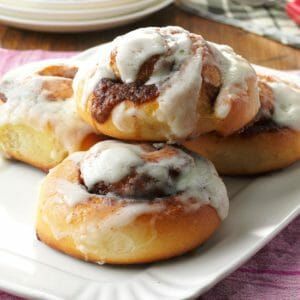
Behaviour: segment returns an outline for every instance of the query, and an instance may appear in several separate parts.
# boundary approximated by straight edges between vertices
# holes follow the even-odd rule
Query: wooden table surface
[[[300,69],[300,53],[299,49],[292,48],[279,43],[236,28],[231,26],[225,25],[198,17],[183,11],[172,5],[163,10],[139,22],[134,24],[100,32],[69,34],[40,33],[10,28],[0,25],[0,47],[12,49],[35,49],[56,50],[69,51],[82,50],[106,42],[119,35],[138,27],[151,26],[179,25],[192,32],[202,34],[205,39],[220,43],[228,44],[234,48],[236,52],[247,58],[250,62],[279,69]]]

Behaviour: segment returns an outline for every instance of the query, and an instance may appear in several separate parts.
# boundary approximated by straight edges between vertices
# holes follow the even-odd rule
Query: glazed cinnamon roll
[[[92,128],[78,117],[73,96],[72,82],[78,68],[77,65],[67,61],[53,60],[29,64],[9,72],[4,76],[0,83],[0,150],[8,157],[25,162],[42,169],[47,170],[53,167],[63,160],[68,154],[75,151],[88,149],[93,144],[102,139],[94,133]]]
[[[272,71],[264,71],[264,73],[259,72],[259,84],[261,107],[254,120],[238,132],[227,137],[223,137],[216,133],[212,133],[204,135],[196,139],[187,141],[182,144],[187,148],[195,151],[211,160],[215,165],[219,173],[226,175],[242,175],[263,173],[280,169],[286,167],[300,159],[300,84],[297,84],[297,79],[292,81],[273,75]]]
[[[210,237],[227,215],[229,205],[225,186],[217,174],[212,164],[205,159],[193,153],[187,153],[177,148],[162,144],[128,144],[116,141],[105,141],[97,144],[88,151],[72,154],[48,174],[41,187],[36,229],[38,238],[51,247],[70,255],[87,261],[103,263],[120,264],[145,263],[169,258],[182,254],[200,245]]]
[[[98,61],[93,60],[80,67],[73,86],[79,112],[86,121],[99,132],[120,139],[146,141],[170,141],[192,137],[214,130],[223,135],[227,135],[240,129],[255,116],[259,108],[259,104],[256,74],[252,67],[245,59],[238,55],[229,47],[208,42],[199,35],[193,34],[179,27],[165,27],[161,28],[151,27],[136,30],[117,38],[111,43],[99,48]]]

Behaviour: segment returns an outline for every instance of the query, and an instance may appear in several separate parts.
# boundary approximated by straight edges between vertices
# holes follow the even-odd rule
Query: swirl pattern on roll
[[[218,130],[227,134],[245,125],[257,112],[259,105],[255,71],[246,60],[239,56],[229,47],[208,42],[199,35],[193,34],[179,27],[171,27],[160,28],[152,27],[135,30],[117,38],[111,43],[99,48],[98,61],[91,61],[80,68],[79,72],[74,81],[74,89],[82,116],[100,131],[112,136],[119,138],[143,140],[157,140],[161,141],[179,139],[195,136],[208,131]],[[237,110],[242,111],[240,119],[230,126],[223,124],[227,118],[233,119],[233,113],[237,114]]]
[[[27,64],[5,74],[0,83],[0,126],[4,126],[7,124],[23,124],[34,127],[38,130],[42,131],[48,128],[52,128],[55,133],[56,137],[69,153],[79,150],[81,142],[87,135],[92,133],[93,129],[87,124],[81,120],[77,114],[75,104],[73,100],[73,90],[72,85],[73,79],[78,69],[75,63],[64,60],[50,60],[40,62]]]
[[[228,206],[226,192],[226,188],[217,174],[212,164],[208,161],[195,154],[189,154],[177,148],[163,144],[128,144],[117,141],[104,141],[92,147],[89,151],[84,154],[74,154],[79,160],[78,165],[83,189],[92,195],[110,198],[112,200],[120,201],[137,202],[162,200],[179,202],[188,207],[192,202],[192,207],[196,202],[200,205],[207,204],[212,205],[218,212],[221,219],[223,219],[227,216]],[[67,203],[72,203],[72,193]],[[77,204],[77,197],[74,203]]]

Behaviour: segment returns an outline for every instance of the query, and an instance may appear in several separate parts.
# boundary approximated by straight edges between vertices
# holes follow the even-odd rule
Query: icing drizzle
[[[93,57],[89,64],[82,65],[74,82],[75,92],[79,89],[83,91],[81,97],[81,105],[84,110],[90,96],[102,79],[119,80],[125,84],[131,84],[139,80],[139,70],[152,59],[154,64],[150,74],[142,84],[147,85],[155,85],[159,91],[159,95],[153,99],[159,104],[157,110],[153,113],[156,119],[168,125],[170,132],[168,139],[183,138],[192,135],[195,130],[198,120],[201,117],[197,111],[199,95],[202,85],[202,68],[204,63],[213,64],[220,70],[222,77],[222,84],[219,95],[216,101],[215,114],[217,118],[224,119],[229,114],[231,107],[231,102],[241,95],[242,91],[247,91],[247,79],[256,76],[255,72],[248,62],[237,54],[229,47],[207,42],[200,36],[192,34],[180,27],[170,26],[161,28],[155,27],[141,28],[119,37],[112,42],[98,49],[98,58],[96,64]],[[112,111],[112,121],[119,130],[124,132],[133,129],[134,119],[143,117],[138,110],[132,107],[128,109],[123,103],[118,103]],[[255,100],[259,104],[258,94]],[[211,55],[204,55],[210,52]]]
[[[6,100],[0,107],[0,125],[11,124],[25,124],[34,127],[39,130],[44,130],[50,126],[53,129],[58,140],[69,153],[78,150],[81,143],[88,133],[92,133],[92,128],[81,120],[77,114],[75,102],[73,101],[72,80],[71,78],[61,76],[60,74],[49,74],[41,75],[43,70],[50,71],[53,67],[56,71],[60,68],[73,70],[77,65],[60,60],[48,60],[40,62],[28,64],[7,73],[0,82],[0,93],[5,94]]]

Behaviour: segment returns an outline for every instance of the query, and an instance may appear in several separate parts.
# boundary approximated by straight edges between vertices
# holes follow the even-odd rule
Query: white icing
[[[229,47],[212,43],[207,43],[199,36],[192,37],[189,32],[179,27],[170,26],[161,28],[155,27],[143,28],[135,30],[116,39],[112,42],[96,49],[99,53],[95,64],[95,54],[89,63],[83,63],[74,81],[74,89],[81,101],[82,108],[86,109],[87,101],[97,85],[102,78],[117,79],[110,65],[112,52],[116,54],[115,64],[124,83],[134,82],[141,67],[147,60],[155,55],[160,57],[154,65],[154,69],[146,85],[155,84],[160,94],[157,99],[158,107],[150,118],[154,118],[168,126],[168,130],[162,129],[162,134],[169,140],[184,138],[191,135],[195,132],[200,116],[198,112],[198,103],[202,82],[201,74],[203,63],[209,63],[214,64],[220,69],[223,83],[221,90],[216,102],[215,111],[217,117],[223,119],[230,113],[232,101],[240,98],[242,93],[248,90],[247,79],[256,75],[250,64]],[[133,132],[136,128],[136,120],[144,120],[144,115],[131,108],[127,109],[125,104],[120,103],[112,110],[112,122],[120,131]],[[213,54],[203,62],[203,48],[207,46],[212,50]],[[253,91],[255,104],[259,106],[258,94]]]
[[[157,187],[162,189],[167,194],[172,194],[178,191],[174,183],[171,179],[169,175],[169,171],[171,168],[177,170],[181,170],[182,173],[188,168],[187,164],[191,163],[191,159],[188,155],[183,152],[179,152],[179,155],[165,158],[162,159],[158,162],[148,162],[145,164],[136,168],[136,172],[139,174],[146,174],[152,178],[155,178],[155,183],[154,183]]]
[[[85,154],[85,152],[75,152],[71,154],[67,157],[67,159],[72,161],[76,164],[79,164],[80,162],[83,158]]]
[[[278,124],[284,126],[297,130],[300,130],[300,88],[295,88],[297,87],[290,86],[283,82],[276,81],[274,82],[268,82],[268,84],[271,88],[273,92],[275,98],[274,105],[274,113],[271,118]]]
[[[120,147],[116,144],[115,146],[104,150],[98,153],[94,156],[90,156],[83,160],[81,164],[81,173],[85,183],[89,190],[98,182],[105,181],[103,182],[113,183],[118,182],[130,173],[132,167],[135,167],[142,163],[142,160],[137,153],[131,149],[124,147]]]
[[[273,69],[257,65],[253,64],[252,65],[256,72],[259,76],[259,80],[263,80],[261,78],[261,76],[270,76],[279,79],[283,81],[286,81],[297,86],[299,86],[299,76],[297,71],[289,71],[289,72]]]
[[[76,94],[80,95],[81,100],[81,104],[83,108],[87,105],[87,101],[96,86],[102,78],[116,79],[110,64],[110,54],[115,50],[117,54],[116,59],[116,64],[122,78],[123,82],[133,82],[136,78],[137,72],[145,61],[154,55],[161,55],[160,59],[155,63],[153,74],[145,84],[155,84],[160,91],[160,95],[157,100],[159,104],[158,110],[155,112],[155,116],[159,121],[166,122],[169,126],[171,133],[169,138],[175,137],[182,138],[192,133],[198,120],[197,109],[198,98],[201,87],[202,52],[202,46],[203,40],[199,37],[199,41],[192,43],[189,32],[179,27],[170,27],[158,28],[152,27],[139,29],[118,38],[111,43],[99,48],[99,58],[96,65],[92,58],[89,63],[82,64],[75,78],[73,86]],[[134,123],[136,118],[142,119],[143,115],[131,110],[126,110],[126,106],[121,103],[114,108],[112,120],[117,128],[122,131],[134,130]]]
[[[108,230],[112,228],[116,228],[125,226],[129,224],[135,220],[138,217],[145,214],[156,213],[162,211],[165,207],[163,203],[160,203],[150,204],[146,202],[143,202],[139,203],[129,203],[131,204],[125,206],[120,209],[114,214],[110,215],[109,217],[105,219],[101,227],[102,230]]]
[[[147,84],[159,83],[170,77],[170,65],[173,64],[173,70],[179,70],[181,66],[185,61],[189,59],[192,53],[192,42],[190,38],[189,33],[181,28],[177,27],[167,27],[161,29],[163,35],[166,41],[168,48],[169,53],[165,56],[160,58],[156,65],[150,78]],[[171,33],[174,29],[176,32]]]
[[[189,135],[194,131],[199,117],[197,112],[198,100],[202,82],[201,72],[202,66],[201,49],[199,48],[196,54],[189,59],[183,67],[172,75],[169,80],[162,84],[159,98],[157,100],[159,104],[158,110],[156,112],[156,116],[159,121],[167,123],[172,133],[172,136],[167,138],[171,139],[174,137],[179,138],[183,138]]]
[[[33,127],[38,130],[44,130],[52,127],[58,140],[61,144],[69,153],[78,150],[82,141],[92,130],[90,126],[85,123],[78,117],[75,103],[73,98],[65,99],[59,99],[55,101],[49,100],[49,91],[43,87],[45,84],[49,84],[57,82],[58,86],[62,81],[62,85],[70,79],[51,76],[42,76],[38,75],[39,71],[48,66],[54,65],[58,66],[63,65],[68,65],[67,61],[55,60],[51,60],[38,63],[34,63],[26,65],[7,73],[0,83],[0,92],[6,95],[7,100],[4,104],[0,105],[0,125],[11,124],[25,124]]]
[[[55,181],[56,188],[56,192],[61,195],[62,198],[65,203],[69,206],[74,206],[78,204],[89,200],[93,195],[87,192],[85,188],[81,185],[72,183],[66,180],[60,179],[59,179]]]
[[[96,253],[100,248],[102,256],[108,247],[109,254],[113,249],[119,254],[123,252],[131,252],[136,245],[130,236],[120,231],[112,231],[112,229],[123,227],[128,225],[141,215],[152,214],[153,215],[150,221],[150,230],[144,240],[139,242],[139,247],[144,247],[154,239],[157,235],[155,225],[155,213],[162,211],[164,208],[164,204],[135,203],[120,208],[113,214],[101,219],[98,218],[89,220],[80,226],[76,227],[71,225],[62,231],[56,224],[52,223],[46,218],[43,219],[49,226],[56,239],[59,239],[71,236],[76,246],[76,248],[84,254],[93,252]],[[66,223],[72,219],[72,211],[71,213],[66,215]],[[47,204],[43,209],[47,210]],[[105,261],[105,256],[101,258]]]
[[[201,205],[205,204],[209,204],[217,210],[219,215],[221,219],[225,219],[227,217],[229,208],[229,203],[226,188],[223,182],[217,173],[215,168],[212,163],[205,159],[198,156],[195,160],[195,166],[191,168],[188,172],[184,172],[177,183],[177,191],[183,191],[183,196],[182,194],[183,201],[187,200],[191,198],[200,200]],[[197,204],[194,203],[195,208],[198,208]]]
[[[89,56],[84,60],[77,62],[79,68],[73,81],[73,88],[75,97],[80,94],[81,101],[79,102],[83,108],[86,106],[89,97],[98,83],[102,78],[107,78],[114,79],[115,77],[113,72],[110,67],[110,56],[112,49],[112,42],[98,47],[94,50],[97,52],[93,55]],[[97,58],[97,63],[95,63],[95,58]]]
[[[181,28],[177,27],[167,27],[162,29],[154,28],[147,28],[138,30],[139,36],[143,36],[145,32],[150,31],[162,36],[165,43],[165,51],[156,64],[152,75],[146,84],[156,84],[159,90],[160,94],[157,100],[159,106],[155,113],[156,118],[160,121],[168,124],[171,132],[169,139],[174,137],[181,138],[185,137],[193,132],[198,119],[197,110],[198,97],[200,92],[201,86],[202,52],[201,43],[197,44],[196,50],[192,50],[192,44],[189,33]],[[124,109],[120,114],[115,120],[122,120],[124,113]],[[121,129],[120,123],[115,123],[116,126]],[[127,46],[127,42],[124,38],[124,45]],[[129,118],[127,116],[127,124]]]
[[[216,100],[215,108],[215,112],[216,116],[222,119],[226,118],[229,113],[231,109],[231,101],[238,99],[242,92],[246,89],[247,85],[246,80],[252,77],[256,77],[255,71],[248,61],[242,57],[236,54],[231,47],[225,45],[221,45],[210,42],[207,42],[214,55],[213,60],[208,62],[216,65],[220,69],[222,78],[222,86],[219,94]],[[252,101],[255,101],[258,106],[259,104],[259,98],[257,93]]]
[[[105,218],[101,221],[101,226],[99,226],[101,230],[108,230],[112,228],[122,227],[127,225],[136,219],[140,215],[152,213],[162,211],[165,206],[163,203],[150,203],[146,201],[142,201],[138,203],[132,203],[130,202],[126,205],[118,209],[117,212]],[[55,187],[55,192],[59,194],[63,202],[72,207],[85,202],[92,198],[106,199],[107,201],[101,202],[105,205],[110,204],[109,195],[104,196],[100,196],[95,194],[90,193],[82,186],[78,184],[68,181],[64,179],[58,179],[54,181]],[[66,218],[67,218],[67,222],[70,222],[72,218],[72,214],[68,214]],[[58,197],[56,194],[51,200],[57,201]],[[112,196],[111,196],[113,198],[117,198]]]
[[[299,77],[294,75],[294,74],[276,70],[254,65],[255,68],[259,76],[259,80],[264,83],[272,90],[274,99],[274,112],[272,116],[273,121],[282,126],[287,127],[299,131],[300,129],[300,84]]]
[[[44,207],[44,221],[48,224],[57,240],[71,235],[78,250],[84,254],[98,251],[100,249],[102,254],[112,249],[119,253],[132,251],[136,245],[130,236],[120,230],[114,230],[131,224],[139,217],[150,214],[150,229],[140,245],[144,247],[154,239],[157,235],[155,224],[158,213],[162,212],[168,207],[164,198],[147,199],[152,202],[143,199],[121,199],[111,193],[100,196],[89,192],[84,186],[57,178],[53,184],[53,197],[46,201]],[[225,186],[221,179],[219,178],[213,165],[205,159],[198,156],[192,156],[178,149],[175,156],[171,155],[162,156],[160,160],[152,159],[140,163],[146,157],[147,151],[141,146],[114,141],[105,141],[97,144],[85,153],[72,154],[67,160],[78,162],[83,180],[92,185],[98,179],[108,182],[113,182],[129,173],[130,166],[136,166],[135,171],[153,177],[158,185],[173,185],[172,195],[176,195],[176,201],[181,201],[184,209],[187,214],[199,209],[203,205],[210,205],[215,208],[222,220],[227,216],[229,203]],[[102,201],[93,206],[93,210],[101,209],[106,206],[111,206],[113,201],[121,201],[122,205],[110,214],[106,214],[101,218],[92,216],[79,224],[71,221],[74,215],[73,207],[95,197]],[[60,201],[67,205],[61,210],[65,217],[65,222],[71,225],[62,230],[59,224],[49,222],[47,214],[51,208],[53,201]],[[170,178],[168,172],[169,168],[178,169],[180,175],[175,179]],[[164,146],[156,144],[158,149]],[[105,260],[105,254],[101,259]],[[90,171],[93,175],[87,174]]]
[[[144,62],[153,56],[163,54],[167,49],[164,39],[159,32],[159,31],[152,28],[146,28],[142,30],[140,29],[136,30],[117,38],[114,42],[114,47],[116,47],[117,54],[116,57],[116,62],[121,78],[124,83],[130,83],[135,81],[139,71]]]
[[[81,176],[85,184],[90,191],[97,182],[104,181],[102,182],[109,184],[117,182],[129,175],[134,167],[137,174],[145,175],[155,180],[147,183],[161,189],[167,194],[176,194],[180,193],[182,199],[186,199],[186,206],[190,207],[190,199],[198,201],[199,205],[209,204],[215,207],[222,219],[226,217],[228,210],[228,199],[225,186],[219,177],[213,165],[206,160],[197,156],[194,157],[178,149],[176,155],[167,156],[155,161],[145,159],[147,152],[140,146],[131,144],[127,144],[117,141],[106,141],[98,143],[94,146],[84,155],[80,164]],[[170,177],[170,169],[175,170],[180,170],[180,177]],[[103,195],[107,197],[119,198],[111,192],[109,195]]]
[[[136,128],[135,124],[133,120],[138,117],[142,119],[144,115],[145,119],[147,117],[144,113],[144,112],[134,107],[126,109],[126,104],[127,103],[123,102],[113,108],[112,115],[112,120],[113,122],[119,130],[127,133],[134,132],[135,128]]]

